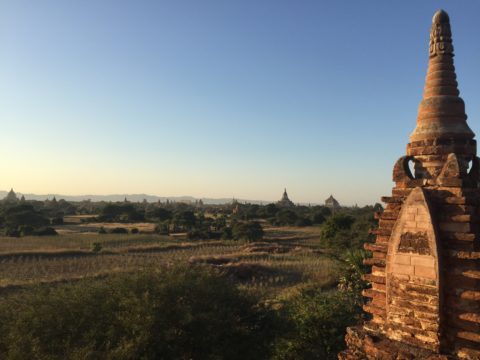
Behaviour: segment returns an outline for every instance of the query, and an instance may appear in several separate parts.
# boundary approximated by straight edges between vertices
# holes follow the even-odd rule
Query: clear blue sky
[[[203,1],[91,0],[74,1],[0,0],[0,190],[12,187],[21,192],[79,194],[144,193],[168,196],[183,195],[278,200],[285,186],[294,202],[321,202],[332,193],[344,204],[368,204],[390,193],[392,166],[404,152],[408,137],[414,127],[427,66],[429,28],[434,11],[443,7],[451,18],[461,96],[465,100],[471,128],[480,133],[480,44],[478,40],[480,1],[359,1],[207,0]]]

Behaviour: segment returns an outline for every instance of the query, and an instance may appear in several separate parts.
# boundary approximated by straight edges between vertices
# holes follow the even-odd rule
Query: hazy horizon
[[[121,201],[125,198],[134,202],[141,202],[145,197],[148,202],[169,199],[174,201],[199,200],[208,200],[210,204],[216,204],[218,200],[220,205],[234,199],[243,202],[243,201],[250,202],[267,204],[268,203],[275,203],[280,200],[280,195],[277,199],[243,198],[235,196],[229,197],[209,197],[201,196],[197,197],[186,194],[180,195],[151,194],[143,193],[89,194],[71,194],[49,193],[40,194],[18,191],[13,188],[12,189],[18,197],[24,195],[27,200],[51,200],[54,196],[58,200],[63,199],[70,201],[79,201],[80,197],[83,200],[91,199],[95,201]],[[317,205],[323,205],[326,199],[315,199],[305,202],[299,202],[292,198],[289,193],[289,197],[295,204],[308,205],[306,204]],[[0,199],[6,196],[10,190],[0,189]],[[354,206],[360,204],[354,203],[340,203],[344,206]],[[373,203],[364,205],[374,205],[378,200]]]
[[[356,2],[334,2],[244,1],[240,2],[204,1],[88,1],[76,2],[20,0],[0,3],[0,122],[0,190],[13,188],[21,193],[79,195],[112,194],[146,194],[278,201],[285,187],[294,203],[323,202],[331,193],[343,204],[371,205],[390,193],[392,168],[396,160],[404,154],[409,135],[414,128],[427,67],[429,31],[434,12],[442,7],[450,14],[460,95],[465,100],[469,125],[475,133],[480,129],[480,104],[475,97],[480,91],[480,45],[472,40],[480,3],[435,1],[388,3],[382,1]]]

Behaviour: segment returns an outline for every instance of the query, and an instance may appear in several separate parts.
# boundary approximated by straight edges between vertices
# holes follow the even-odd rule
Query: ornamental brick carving
[[[421,255],[430,255],[430,251],[427,234],[424,232],[407,232],[401,235],[400,240],[398,247],[397,252],[402,253],[417,253]]]
[[[347,329],[347,350],[339,354],[339,359],[476,359],[480,359],[480,161],[476,154],[475,136],[467,124],[464,103],[459,94],[453,60],[453,48],[449,16],[442,10],[434,14],[430,36],[429,61],[423,98],[419,107],[416,127],[407,146],[407,154],[396,162],[393,172],[394,187],[391,196],[381,198],[386,204],[384,212],[380,215],[375,244],[365,244],[366,249],[372,251],[374,262],[367,258],[366,264],[372,265],[371,272],[364,277],[372,286],[362,294],[369,300],[363,308],[370,318],[359,326]],[[409,163],[414,163],[414,172],[410,171]]]

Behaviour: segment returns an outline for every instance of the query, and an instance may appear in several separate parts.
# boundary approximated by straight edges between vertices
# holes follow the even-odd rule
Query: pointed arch
[[[387,252],[386,273],[386,284],[387,336],[392,339],[419,345],[432,350],[437,350],[440,346],[439,328],[441,303],[440,282],[440,265],[439,246],[437,233],[432,216],[431,206],[423,189],[418,187],[413,189],[405,201],[393,229]]]

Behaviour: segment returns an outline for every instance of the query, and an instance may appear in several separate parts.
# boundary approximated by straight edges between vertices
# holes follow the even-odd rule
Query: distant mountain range
[[[43,195],[31,194],[16,193],[19,198],[23,195],[26,200],[39,200],[41,201],[55,197],[57,200],[64,199],[67,201],[79,201],[90,200],[94,202],[103,201],[110,202],[122,201],[126,198],[128,201],[135,202],[141,202],[145,199],[149,202],[158,202],[156,201],[166,202],[167,199],[174,202],[182,202],[195,203],[195,201],[201,200],[205,204],[226,204],[232,202],[232,198],[197,198],[190,196],[175,196],[167,197],[143,194],[123,194],[101,195],[75,195],[47,194]],[[252,200],[236,199],[239,203],[263,204],[267,204],[272,202],[259,200]],[[0,199],[3,199],[8,193],[8,191],[0,191]]]

